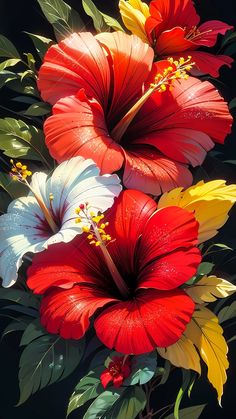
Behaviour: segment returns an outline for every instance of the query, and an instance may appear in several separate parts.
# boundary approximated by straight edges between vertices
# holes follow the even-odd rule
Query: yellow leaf
[[[204,302],[212,302],[219,298],[224,298],[230,295],[236,291],[236,286],[225,280],[221,278],[214,276],[205,276],[193,286],[185,288],[185,292],[197,303],[201,304]]]
[[[170,361],[173,365],[187,369],[192,369],[200,374],[201,372],[200,358],[192,342],[186,337],[183,334],[182,337],[174,344],[165,348],[157,348],[160,355],[164,358]]]
[[[167,193],[163,194],[158,203],[158,208],[161,208],[171,206],[178,206],[194,213],[195,217],[199,223],[199,244],[215,236],[220,228],[224,225],[228,218],[228,212],[236,201],[236,185],[226,185],[224,180],[215,180],[208,182],[201,181],[195,185],[190,187],[183,192],[183,188],[177,188]]]
[[[227,358],[228,346],[222,334],[223,330],[219,324],[216,316],[208,309],[202,306],[198,306],[197,310],[193,314],[192,320],[188,325],[185,332],[185,336],[192,341],[197,348],[203,360],[206,364],[208,369],[208,379],[217,391],[219,404],[221,403],[221,399],[223,392],[223,386],[227,379],[226,370],[229,365]]]
[[[146,20],[150,15],[149,9],[148,5],[140,0],[119,0],[119,6],[121,15],[124,25],[134,34],[141,38],[144,42],[149,43],[146,33],[145,28],[145,24]]]

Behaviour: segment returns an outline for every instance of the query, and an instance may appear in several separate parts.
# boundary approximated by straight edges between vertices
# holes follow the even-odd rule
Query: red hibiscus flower
[[[101,374],[100,379],[102,384],[105,389],[109,383],[110,383],[111,381],[114,386],[114,387],[118,388],[122,385],[124,380],[130,376],[132,370],[131,369],[131,360],[129,356],[121,357],[115,356],[117,357],[113,357],[111,362],[109,363],[108,368],[104,370]]]
[[[229,66],[234,61],[230,57],[223,55],[215,55],[197,50],[201,47],[213,47],[216,43],[218,34],[225,34],[225,31],[234,28],[220,21],[216,20],[209,21],[199,25],[200,19],[194,7],[192,0],[152,0],[149,7],[150,15],[147,19],[145,25],[145,29],[150,42],[158,56],[175,56],[175,57],[191,55],[193,60],[196,64],[197,68],[203,73],[208,73],[215,77],[219,77],[219,68],[225,64]]]
[[[198,224],[192,214],[180,207],[169,207],[156,211],[156,202],[141,192],[133,190],[125,190],[117,199],[107,218],[110,222],[108,233],[113,239],[107,247],[97,247],[90,244],[84,235],[67,244],[56,244],[46,251],[35,256],[32,265],[28,271],[28,285],[35,293],[44,294],[41,305],[41,322],[50,333],[59,333],[62,337],[78,339],[84,335],[90,324],[89,319],[95,315],[94,328],[99,339],[109,348],[114,348],[119,352],[126,354],[140,354],[152,351],[156,347],[166,347],[176,342],[181,336],[190,320],[194,310],[194,302],[180,287],[195,274],[201,259],[200,253],[197,247]]]
[[[59,162],[77,155],[93,159],[100,168],[102,173],[112,173],[124,167],[123,183],[128,188],[135,188],[154,195],[158,195],[177,186],[189,186],[192,181],[192,176],[186,165],[196,166],[202,163],[208,151],[214,146],[213,141],[222,143],[229,132],[232,120],[226,104],[212,85],[207,82],[203,82],[191,77],[187,80],[177,80],[173,85],[173,90],[162,93],[155,90],[145,103],[144,94],[153,82],[157,73],[163,73],[163,69],[171,64],[166,61],[153,64],[153,50],[137,37],[120,32],[98,34],[95,38],[91,33],[74,34],[60,43],[49,48],[39,74],[38,85],[43,99],[53,104],[53,115],[47,119],[44,127],[47,145],[52,156]]]

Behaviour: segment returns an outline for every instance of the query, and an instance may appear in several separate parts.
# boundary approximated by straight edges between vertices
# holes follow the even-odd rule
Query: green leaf
[[[110,27],[116,31],[117,30],[125,32],[124,31],[124,30],[118,21],[112,17],[101,12],[100,12],[103,17],[105,22],[108,27]]]
[[[0,57],[13,58],[19,58],[20,60],[20,56],[18,52],[15,47],[10,40],[8,40],[5,36],[1,35],[0,36]]]
[[[4,70],[5,68],[12,67],[19,63],[20,61],[21,63],[21,60],[17,58],[11,58],[13,59],[9,59],[4,61],[0,63],[0,71]]]
[[[109,419],[125,419],[123,418],[131,419],[135,419],[140,412],[143,411],[146,405],[146,396],[144,392],[141,388],[137,386],[128,387],[118,399],[115,403],[112,408],[107,414],[103,415],[104,418]]]
[[[198,270],[196,275],[195,275],[188,281],[184,284],[183,289],[187,284],[187,286],[191,286],[198,282],[202,277],[210,273],[212,270],[214,266],[214,264],[209,262],[203,262],[199,265]]]
[[[82,0],[82,4],[86,14],[92,18],[94,25],[95,28],[97,32],[102,32],[107,30],[107,26],[104,21],[104,19],[101,13],[92,1],[93,0]]]
[[[182,369],[183,380],[182,385],[179,391],[175,402],[174,409],[174,418],[176,419],[180,419],[179,412],[180,403],[181,403],[183,397],[191,382],[191,372],[188,370],[186,370]]]
[[[224,37],[222,42],[221,47],[222,48],[231,43],[232,42],[236,41],[236,32],[228,32]]]
[[[18,75],[10,71],[6,71],[2,70],[4,71],[0,71],[0,88],[1,88],[6,84],[12,80],[17,79],[18,77]]]
[[[10,288],[0,288],[0,300],[5,300],[17,303],[26,307],[31,307],[37,309],[39,308],[39,299],[35,297],[35,295],[28,291],[28,292],[16,289]]]
[[[88,401],[93,399],[100,395],[104,390],[101,384],[100,379],[100,375],[104,368],[105,367],[101,367],[89,372],[86,376],[81,379],[75,388],[70,399],[69,404],[67,410],[67,416],[73,411],[77,409],[83,405]]]
[[[8,194],[11,199],[11,200],[27,195],[29,191],[27,186],[21,183],[12,180],[11,176],[5,173],[0,172],[0,187]]]
[[[41,324],[39,319],[37,318],[31,322],[25,330],[23,334],[21,339],[20,346],[25,346],[27,345],[35,339],[45,334],[45,329],[42,328]]]
[[[26,32],[24,32],[28,35],[29,35],[32,40],[36,50],[40,58],[43,59],[44,56],[46,52],[50,46],[53,42],[51,39],[41,36],[32,33]]]
[[[50,113],[51,109],[50,105],[44,102],[38,102],[31,105],[30,106],[24,113],[24,115],[31,116],[42,116],[47,114]]]
[[[83,417],[83,419],[93,419],[108,418],[106,415],[107,411],[111,409],[111,408],[114,404],[119,398],[124,390],[124,388],[120,388],[113,391],[111,390],[104,391],[104,392],[100,394],[90,406],[87,411]]]
[[[29,322],[31,319],[27,316],[20,316],[13,321],[9,323],[2,333],[1,340],[7,335],[14,332],[20,331],[24,331],[29,323]]]
[[[217,315],[218,319],[220,324],[231,319],[236,317],[236,301],[235,301],[231,304],[222,308]]]
[[[142,385],[146,383],[152,379],[155,373],[157,364],[157,356],[156,352],[151,352],[153,353],[150,353],[138,356],[132,359],[132,372],[131,376],[124,381],[124,385],[134,385],[138,384]]]
[[[66,3],[62,0],[37,0],[44,14],[48,21],[52,24],[57,40],[59,41],[74,32],[78,32],[84,28],[84,24],[81,19],[78,13],[74,10]]]
[[[32,341],[28,343],[21,355],[19,376],[20,396],[19,405],[26,401],[30,396],[30,395],[47,386],[58,381],[60,381],[71,374],[79,364],[84,351],[85,341],[82,339],[78,341],[69,340],[65,340],[56,335],[48,334],[44,330],[44,334],[39,336],[39,329],[35,327],[35,335],[31,332]]]
[[[158,386],[160,385],[164,385],[167,381],[169,377],[171,370],[171,363],[167,360],[166,359],[164,366],[164,372],[162,373],[162,377],[160,383],[159,382]]]
[[[4,150],[4,154],[11,158],[24,157],[25,159],[41,161],[49,167],[50,167],[50,162],[51,160],[47,149],[45,144],[43,132],[39,129],[31,125],[27,125],[25,122],[11,118],[6,118],[4,119],[0,119],[0,149]]]
[[[225,161],[224,162],[224,163],[228,163],[231,164],[236,165],[236,160],[227,160]]]
[[[179,415],[180,419],[198,419],[202,413],[206,405],[207,404],[203,404],[201,405],[197,405],[182,409],[179,411]],[[174,419],[174,415],[172,414],[169,415],[164,418],[165,419]]]
[[[27,77],[26,79],[21,80],[21,79],[18,75],[18,79],[14,80],[10,80],[10,82],[8,86],[11,89],[17,92],[22,94],[34,96],[40,99],[40,97],[36,84],[35,80],[32,78]]]
[[[82,0],[82,4],[86,14],[92,18],[94,26],[97,32],[99,32],[108,31],[111,26],[114,30],[119,30],[123,31],[123,29],[117,20],[99,11],[96,6],[93,2],[92,0]]]
[[[236,98],[235,98],[231,100],[229,104],[229,108],[230,110],[235,108],[236,106]]]

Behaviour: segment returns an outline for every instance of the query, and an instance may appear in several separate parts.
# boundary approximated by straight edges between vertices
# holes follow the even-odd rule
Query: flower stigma
[[[150,85],[147,91],[143,95],[132,107],[120,121],[116,125],[111,132],[111,136],[115,139],[116,142],[120,142],[121,139],[132,121],[141,108],[151,95],[156,91],[160,92],[164,92],[168,89],[171,90],[173,82],[180,79],[188,79],[189,76],[186,71],[190,71],[195,63],[191,61],[192,57],[188,56],[187,60],[182,57],[178,60],[174,60],[173,58],[168,58],[169,66],[163,70],[163,72],[156,75],[153,82]]]
[[[12,165],[11,172],[10,170],[10,175],[14,181],[18,181],[21,183],[25,184],[30,190],[33,194],[41,209],[44,215],[46,220],[51,228],[52,232],[56,234],[59,230],[59,229],[54,220],[52,214],[47,207],[43,201],[41,196],[34,191],[34,190],[28,182],[27,177],[31,176],[32,172],[28,169],[26,165],[24,165],[20,162],[14,163],[13,159],[11,159],[10,162]],[[52,193],[50,193],[49,198],[51,211],[52,209],[52,201],[54,198]]]
[[[84,204],[80,204],[78,208],[77,207],[75,211],[78,216],[74,221],[78,224],[82,223],[82,228],[83,232],[87,233],[87,239],[89,240],[89,244],[100,248],[102,252],[108,268],[117,287],[123,297],[127,297],[129,294],[129,290],[126,284],[120,274],[110,254],[107,249],[107,246],[112,239],[105,229],[109,226],[109,222],[104,222],[104,214],[96,214],[92,211],[89,210],[89,203],[87,202]]]

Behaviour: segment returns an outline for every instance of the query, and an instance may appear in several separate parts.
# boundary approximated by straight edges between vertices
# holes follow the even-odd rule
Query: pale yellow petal
[[[197,303],[201,304],[205,302],[212,302],[219,298],[224,298],[232,294],[236,291],[236,286],[225,280],[221,278],[214,276],[204,276],[202,279],[192,286],[185,288],[185,292]]]
[[[183,188],[177,188],[167,193],[163,194],[158,203],[158,208],[176,205],[189,211],[193,212],[199,224],[199,244],[215,236],[220,228],[225,224],[228,218],[228,212],[236,201],[236,185],[226,185],[224,180],[213,180],[215,181],[206,182],[202,181],[195,185],[190,187],[184,191]]]
[[[200,359],[198,354],[192,342],[186,337],[184,335],[174,344],[166,348],[157,348],[160,355],[164,358],[170,361],[175,366],[187,369],[192,369],[200,374],[201,372]]]
[[[228,346],[222,334],[223,330],[219,324],[216,316],[209,310],[203,306],[199,306],[197,310],[193,314],[192,320],[188,325],[185,332],[185,336],[196,346],[203,360],[206,364],[208,369],[208,378],[210,382],[217,391],[219,404],[223,393],[223,386],[227,379],[226,370],[229,365],[227,358]]]
[[[144,42],[149,43],[146,33],[145,28],[145,24],[146,20],[150,15],[149,8],[147,4],[139,0],[119,0],[119,6],[121,15],[124,25],[134,34],[141,38]]]

